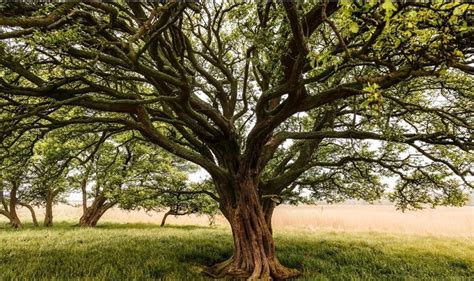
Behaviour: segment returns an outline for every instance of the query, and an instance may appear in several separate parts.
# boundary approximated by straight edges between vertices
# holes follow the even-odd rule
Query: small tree
[[[37,218],[35,211],[28,201],[28,196],[24,196],[29,188],[28,178],[33,152],[32,147],[39,139],[37,135],[28,131],[17,134],[15,144],[7,147],[0,146],[0,201],[1,205],[0,209],[0,213],[8,218],[12,227],[17,228],[22,226],[21,221],[16,212],[17,207],[20,206],[27,208],[31,214],[33,225],[38,226]]]
[[[155,183],[148,183],[138,187],[131,188],[128,192],[129,196],[124,197],[120,203],[120,207],[127,210],[143,209],[148,212],[153,211],[159,212],[166,210],[164,214],[160,225],[164,227],[168,216],[181,216],[195,214],[208,216],[210,226],[214,223],[215,216],[218,212],[218,205],[215,196],[212,191],[212,186],[211,182],[207,181],[200,183],[188,183],[185,175],[176,173],[173,177],[162,179]]]
[[[83,172],[76,175],[80,180],[83,198],[87,198],[92,199],[92,203],[88,207],[87,202],[83,202],[84,212],[79,221],[79,226],[96,226],[96,225],[105,212],[117,204],[117,198],[121,195],[123,186],[124,186],[128,170],[131,164],[132,156],[130,150],[125,146],[119,145],[109,142],[104,142],[90,159],[83,168]],[[88,183],[90,186],[90,191],[86,191]]]
[[[18,175],[12,175],[8,176],[4,176],[2,180],[2,184],[1,193],[0,197],[3,209],[0,212],[0,213],[8,218],[10,222],[10,225],[14,228],[21,228],[22,224],[20,219],[17,214],[18,198],[18,190],[20,187],[20,181]],[[4,192],[5,189],[9,191],[6,199]]]
[[[91,198],[92,202],[90,206],[86,206],[85,211],[79,222],[79,226],[95,226],[99,220],[107,210],[114,206],[123,202],[131,201],[138,202],[143,190],[140,193],[136,192],[136,187],[146,185],[152,177],[159,184],[165,184],[165,182],[185,180],[184,174],[191,169],[189,165],[185,165],[180,161],[161,150],[151,149],[151,147],[137,138],[132,134],[120,134],[101,143],[93,152],[92,157],[80,167],[80,172],[74,176],[76,184],[80,184],[83,195],[85,191],[87,198]],[[178,172],[178,166],[184,170]],[[85,190],[88,184],[89,190]]]
[[[166,190],[162,191],[158,198],[156,206],[161,206],[168,209],[164,215],[161,222],[161,226],[164,226],[169,215],[176,216],[181,216],[194,214],[201,215],[207,215],[210,225],[213,225],[215,221],[215,217],[218,212],[218,205],[215,199],[213,199],[209,190],[203,189],[203,184],[190,184],[182,183],[174,190]]]
[[[49,227],[53,226],[53,205],[58,202],[64,201],[62,197],[69,189],[67,177],[71,167],[70,165],[78,149],[75,143],[69,139],[66,131],[59,131],[49,134],[35,145],[33,150],[34,154],[30,161],[28,176],[28,181],[29,187],[25,190],[23,195],[30,204],[41,206],[45,208],[44,226]]]
[[[44,207],[45,211],[44,226],[49,227],[53,225],[53,205],[59,202],[67,203],[65,197],[72,189],[70,182],[80,155],[84,154],[87,151],[92,150],[103,141],[103,138],[97,137],[97,133],[85,133],[81,131],[85,127],[76,126],[46,134],[43,138],[30,144],[32,148],[33,156],[30,158],[27,170],[25,187],[21,194],[25,202],[35,205]]]
[[[19,198],[23,188],[25,187],[25,178],[27,175],[28,165],[30,161],[29,157],[22,158],[18,158],[13,155],[9,155],[11,156],[3,158],[2,165],[0,165],[0,200],[2,205],[0,209],[0,213],[8,218],[12,227],[15,228],[21,228],[22,224],[17,212],[18,205],[27,207],[31,212],[34,225],[37,226],[36,216],[32,207],[25,202],[21,202]]]

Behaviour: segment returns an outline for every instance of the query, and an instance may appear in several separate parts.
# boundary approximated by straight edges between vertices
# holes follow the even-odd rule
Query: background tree
[[[130,150],[127,146],[117,145],[110,143],[104,142],[91,158],[84,169],[84,173],[80,173],[76,175],[80,180],[83,197],[92,199],[90,206],[87,206],[87,201],[83,202],[84,212],[79,222],[79,226],[96,226],[96,225],[105,212],[117,204],[117,200],[121,195],[122,189],[126,183],[126,177],[129,169],[132,164],[132,155]],[[86,191],[88,183],[90,186],[90,192]]]
[[[420,3],[409,1],[331,2],[303,3],[286,1],[242,2],[155,2],[143,3],[126,1],[119,3],[81,3],[41,4],[3,3],[1,7],[0,63],[3,67],[0,88],[3,145],[7,146],[26,130],[39,136],[45,131],[76,124],[94,124],[106,132],[112,130],[130,130],[140,133],[144,139],[202,167],[212,178],[221,211],[232,227],[235,249],[231,259],[206,270],[212,276],[230,275],[252,279],[286,279],[299,273],[281,265],[276,257],[271,225],[272,214],[279,197],[306,188],[319,198],[360,198],[372,200],[386,193],[402,208],[444,204],[460,205],[465,201],[464,191],[473,185],[467,179],[472,175],[473,124],[472,73],[473,5],[466,3]],[[397,185],[392,192],[381,184],[380,176],[397,178]]]
[[[20,219],[17,214],[18,200],[18,191],[19,191],[23,176],[21,172],[25,170],[20,169],[15,171],[8,169],[2,168],[2,174],[0,178],[2,187],[1,188],[1,193],[2,209],[0,213],[5,216],[10,220],[10,225],[14,228],[21,228],[22,224]],[[3,192],[5,191],[9,192],[6,194]],[[17,166],[13,168],[18,168]]]
[[[30,163],[30,153],[21,154],[21,153],[16,154],[18,150],[23,148],[21,144],[25,144],[19,141],[15,146],[11,148],[11,154],[4,154],[0,167],[0,201],[2,205],[0,208],[0,213],[8,218],[12,227],[15,228],[22,228],[22,223],[17,213],[17,208],[21,206],[28,208],[31,213],[33,223],[36,227],[38,225],[35,212],[31,205],[27,204],[22,194],[27,184],[28,167]]]
[[[97,133],[91,132],[84,132],[80,126],[72,126],[65,129],[59,130],[45,134],[43,138],[34,140],[33,142],[25,142],[25,145],[31,148],[32,155],[23,169],[23,184],[19,193],[21,200],[17,203],[29,209],[33,217],[34,225],[36,220],[34,210],[31,205],[42,206],[45,211],[44,226],[49,227],[53,225],[53,205],[59,202],[67,203],[65,197],[73,188],[70,184],[71,176],[77,172],[77,162],[82,154],[90,150],[94,151],[98,145],[102,143],[107,135],[97,136]]]
[[[206,181],[198,183],[188,183],[187,174],[176,172],[169,176],[164,175],[164,177],[158,180],[154,177],[153,181],[149,181],[138,186],[132,187],[122,199],[120,203],[121,208],[127,210],[145,209],[148,213],[152,211],[157,212],[165,211],[160,225],[165,226],[168,216],[182,216],[195,214],[198,215],[206,215],[209,220],[209,224],[212,225],[219,210],[217,202],[218,201],[213,192],[212,182]]]
[[[186,173],[192,171],[191,166],[173,157],[159,149],[152,149],[148,144],[137,138],[132,134],[118,134],[102,142],[92,151],[88,161],[83,161],[84,165],[77,170],[78,172],[74,175],[75,181],[80,187],[86,198],[92,199],[91,205],[86,207],[84,213],[79,222],[79,226],[95,226],[99,220],[108,209],[118,205],[122,207],[122,202],[134,202],[133,207],[140,205],[140,201],[143,196],[155,192],[154,190],[167,185],[171,182],[177,183],[186,181]],[[147,189],[141,188],[145,185],[151,186]],[[153,187],[149,182],[153,182]],[[135,192],[140,188],[140,192]]]
[[[75,156],[81,151],[76,140],[70,138],[67,131],[59,130],[48,134],[42,139],[36,143],[33,150],[34,154],[30,161],[29,170],[27,175],[29,187],[24,192],[23,197],[27,198],[28,202],[34,205],[43,206],[45,210],[44,226],[49,227],[53,226],[53,205],[58,202],[64,201],[64,197],[70,189],[67,178],[72,168],[71,163]]]

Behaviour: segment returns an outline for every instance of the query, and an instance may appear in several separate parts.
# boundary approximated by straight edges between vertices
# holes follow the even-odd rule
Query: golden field
[[[459,208],[451,207],[441,207],[434,209],[428,209],[402,212],[389,205],[341,205],[297,206],[278,206],[272,220],[275,229],[288,229],[311,231],[323,230],[349,232],[375,232],[460,237],[474,237],[474,206],[467,206]],[[163,213],[139,211],[124,211],[116,208],[108,211],[101,220],[102,223],[160,223]],[[57,205],[54,209],[54,218],[55,222],[66,221],[77,221],[81,215],[82,208],[66,205]],[[166,224],[187,225],[208,225],[208,219],[204,216],[183,216],[181,217],[169,217]],[[24,222],[30,222],[29,212],[25,209],[20,207],[19,214]],[[227,225],[226,220],[219,216],[216,220],[216,225]],[[37,209],[38,219],[41,223],[43,213],[42,209]],[[5,218],[1,217],[0,223],[6,222]]]

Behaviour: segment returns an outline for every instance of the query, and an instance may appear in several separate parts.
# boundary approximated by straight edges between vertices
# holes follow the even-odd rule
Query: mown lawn
[[[147,280],[151,279],[172,280],[207,280],[200,273],[202,266],[221,261],[230,256],[232,251],[231,237],[229,229],[221,227],[215,228],[188,226],[170,226],[163,228],[155,225],[137,224],[111,224],[99,226],[95,229],[79,229],[64,222],[52,229],[34,229],[28,226],[24,230],[15,231],[0,225],[0,280],[30,280],[34,279],[61,280],[93,279],[104,280]],[[470,239],[417,236],[401,236],[385,234],[366,233],[309,232],[295,231],[277,232],[276,239],[279,257],[283,264],[300,269],[303,273],[300,280],[474,280],[474,242]]]

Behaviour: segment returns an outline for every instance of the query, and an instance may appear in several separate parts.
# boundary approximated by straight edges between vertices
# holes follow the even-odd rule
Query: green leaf
[[[464,54],[459,50],[458,49],[454,50],[453,54],[457,57],[462,58],[464,58]]]
[[[385,0],[383,4],[382,3],[382,7],[385,11],[385,19],[387,22],[391,19],[390,18],[394,11],[398,10],[397,9],[391,0]]]
[[[350,21],[349,26],[349,30],[353,33],[357,33],[359,30],[359,26],[356,22],[352,21]]]
[[[396,11],[396,8],[391,0],[385,0],[383,4],[382,3],[382,7],[386,12],[393,13],[393,11]]]

